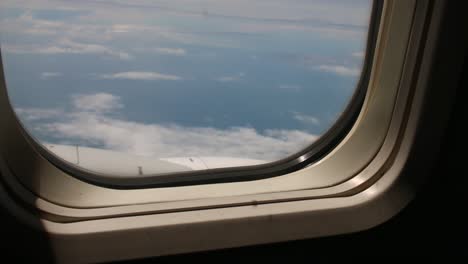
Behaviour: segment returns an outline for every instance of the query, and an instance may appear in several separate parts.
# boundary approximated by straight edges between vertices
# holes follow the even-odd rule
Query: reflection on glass
[[[371,1],[321,0],[316,1],[304,0],[162,0],[158,1],[140,0],[126,1],[2,0],[0,4],[0,42],[9,95],[16,112],[28,131],[48,149],[68,161],[93,171],[126,176],[260,164],[284,158],[306,147],[331,126],[342,111],[353,93],[361,71],[370,15]]]

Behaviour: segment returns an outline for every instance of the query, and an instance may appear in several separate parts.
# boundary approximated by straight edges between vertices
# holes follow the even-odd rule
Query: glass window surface
[[[76,1],[54,0],[1,0],[0,5],[0,44],[9,97],[15,112],[26,129],[40,144],[66,161],[93,172],[126,177],[262,164],[283,159],[308,147],[333,125],[351,99],[362,71],[372,4],[370,0],[158,0],[90,0]]]

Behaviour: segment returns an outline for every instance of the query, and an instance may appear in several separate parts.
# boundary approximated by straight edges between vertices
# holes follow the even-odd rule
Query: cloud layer
[[[47,55],[50,54],[90,54],[97,55],[114,57],[123,60],[129,60],[133,58],[131,55],[125,52],[112,49],[112,48],[97,44],[80,43],[66,39],[63,39],[58,41],[53,44],[33,45],[3,45],[1,50],[9,53],[24,54],[43,54]]]
[[[64,141],[82,142],[83,145],[98,145],[105,149],[107,149],[139,155],[163,158],[174,157],[201,156],[233,157],[257,159],[271,161],[283,158],[304,148],[316,140],[317,136],[298,130],[272,129],[261,131],[248,127],[233,127],[225,129],[221,129],[210,127],[190,127],[173,124],[147,124],[111,117],[108,113],[115,113],[124,107],[118,96],[104,93],[77,95],[72,98],[73,111],[58,114],[55,110],[40,109],[17,109],[24,120],[33,120],[38,121],[34,127],[37,132],[54,136],[58,142]],[[57,115],[53,120],[41,118],[41,110],[50,119],[50,114]]]
[[[336,74],[340,76],[355,77],[360,75],[361,73],[361,69],[356,67],[348,67],[340,65],[319,65],[318,70],[325,72]]]
[[[178,56],[182,56],[186,55],[186,51],[185,49],[177,48],[157,48],[156,47],[155,52],[162,54]]]
[[[316,117],[312,116],[297,112],[293,112],[293,118],[303,124],[308,125],[318,125],[320,124],[320,120]]]
[[[15,111],[18,116],[24,121],[34,121],[38,120],[55,119],[59,118],[63,113],[63,111],[59,109],[52,109],[32,108],[15,108]]]
[[[100,78],[105,79],[118,79],[135,80],[156,81],[162,80],[167,81],[173,81],[182,80],[182,77],[175,75],[164,74],[156,72],[143,72],[131,71],[129,72],[124,72],[109,74],[103,74],[99,76]]]
[[[52,78],[56,78],[62,76],[62,73],[58,72],[43,72],[40,74],[40,78],[43,80],[51,79]]]
[[[105,93],[95,93],[97,94],[85,95],[77,95],[73,96],[72,100],[72,104],[77,111],[89,112],[98,113],[100,114],[109,112],[123,108],[123,106],[120,102],[120,98],[111,94]]]
[[[245,75],[245,73],[241,72],[236,75],[228,76],[222,76],[215,79],[216,81],[221,82],[233,82],[242,80],[242,79]]]

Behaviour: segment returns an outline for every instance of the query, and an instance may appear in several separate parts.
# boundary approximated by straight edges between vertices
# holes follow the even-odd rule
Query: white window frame
[[[414,189],[401,174],[410,151],[428,78],[423,73],[431,63],[431,54],[440,16],[442,3],[436,2],[431,9],[429,1],[404,0],[385,0],[383,9],[370,80],[364,105],[354,126],[342,142],[319,162],[298,171],[274,178],[252,181],[173,187],[138,189],[114,189],[97,186],[80,180],[56,168],[33,148],[24,133],[9,103],[4,81],[0,85],[0,168],[2,179],[0,186],[0,200],[22,220],[48,233],[58,260],[65,261],[104,261],[180,253],[348,233],[366,229],[384,222],[403,208],[414,195]],[[41,218],[40,224],[33,220]],[[2,69],[0,78],[4,80]]]

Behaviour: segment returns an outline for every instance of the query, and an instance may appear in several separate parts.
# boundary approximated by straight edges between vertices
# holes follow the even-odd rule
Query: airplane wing
[[[266,163],[268,161],[230,157],[196,157],[198,156],[182,157],[154,158],[129,154],[115,151],[87,147],[66,145],[50,144],[44,144],[45,147],[54,154],[67,161],[91,171],[102,173],[106,175],[112,175],[112,177],[130,177],[140,175],[160,174],[198,170],[255,165]]]

